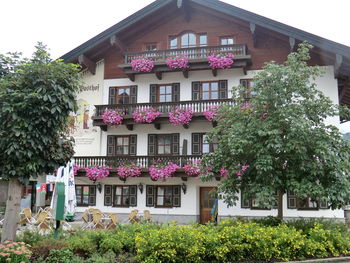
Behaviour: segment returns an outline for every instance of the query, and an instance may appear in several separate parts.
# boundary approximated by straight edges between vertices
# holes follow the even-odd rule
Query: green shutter
[[[89,205],[91,206],[95,206],[96,204],[96,186],[89,186]]]
[[[157,101],[157,85],[155,84],[151,84],[150,87],[150,103],[156,103]]]
[[[112,206],[113,202],[112,202],[113,186],[111,185],[105,185],[104,188],[104,206]]]
[[[155,187],[151,185],[146,185],[146,206],[149,207],[154,207],[155,203],[155,189],[154,189]]]
[[[129,140],[129,155],[134,156],[136,155],[137,151],[137,135],[130,135]]]
[[[173,83],[172,88],[172,101],[175,102],[179,102],[180,100],[180,83]]]
[[[173,134],[172,135],[172,154],[175,155],[179,155],[180,147],[180,143],[179,145],[180,141],[180,135],[179,133],[175,133]]]
[[[201,84],[200,82],[192,82],[192,100],[201,100],[200,94]]]
[[[115,87],[110,87],[109,90],[109,104],[116,104],[115,99]]]
[[[173,186],[173,207],[180,207],[181,205],[181,186],[179,185],[175,185],[177,186]]]
[[[224,99],[228,98],[228,84],[227,80],[220,80],[219,83],[219,99]]]
[[[130,89],[130,103],[132,104],[136,104],[137,102],[137,86],[131,86]]]
[[[192,133],[192,155],[198,155],[202,154],[202,138],[203,134],[201,133]]]
[[[148,137],[148,155],[155,155],[156,153],[156,135],[154,134],[149,134]]]
[[[114,156],[115,154],[115,136],[109,135],[107,137],[107,156]]]

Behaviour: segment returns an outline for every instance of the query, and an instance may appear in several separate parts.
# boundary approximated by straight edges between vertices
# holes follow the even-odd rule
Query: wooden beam
[[[335,68],[335,76],[338,76],[339,72],[339,70],[343,62],[343,56],[342,56],[338,54],[336,54],[335,61],[334,70]]]
[[[155,74],[158,80],[162,80],[162,71],[156,71]]]
[[[91,74],[95,75],[96,71],[96,63],[89,59],[86,55],[83,54],[79,56],[78,59],[79,64],[86,66],[86,67],[90,72]]]
[[[182,178],[181,176],[182,181],[187,181],[188,178],[183,176]]]
[[[291,37],[289,37],[290,51],[293,52],[295,51],[296,44],[295,46],[296,42],[295,38]]]
[[[182,126],[186,129],[188,129],[189,128],[189,124],[185,124]]]
[[[253,47],[256,48],[257,46],[257,36],[255,32],[256,28],[256,25],[255,24],[250,22],[249,25],[250,30],[253,38]]]
[[[161,128],[161,124],[159,123],[154,123],[154,125],[155,129],[160,130]]]
[[[131,74],[133,73],[129,74],[131,73],[127,74],[128,78],[133,82],[135,81],[135,74]]]
[[[133,131],[133,129],[134,125],[132,124],[127,124],[126,127],[129,131]]]
[[[185,69],[182,71],[184,78],[188,78],[189,74],[189,70],[187,69]]]
[[[212,69],[212,73],[215,78],[217,75],[217,69]]]
[[[110,44],[115,47],[117,48],[124,54],[126,51],[127,50],[125,45],[117,36],[113,35],[110,39]]]
[[[107,125],[101,125],[100,127],[102,131],[107,131]]]

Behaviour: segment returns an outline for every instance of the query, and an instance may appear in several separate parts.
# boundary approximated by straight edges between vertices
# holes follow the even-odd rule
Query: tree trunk
[[[278,213],[277,218],[279,218],[279,219],[283,220],[283,196],[284,192],[280,190],[278,192]]]
[[[20,205],[22,186],[18,179],[14,178],[9,180],[8,195],[8,199],[7,199],[5,215],[3,226],[3,230],[1,236],[1,242],[3,242],[7,240],[11,241],[15,241],[16,237],[17,226],[19,221]]]

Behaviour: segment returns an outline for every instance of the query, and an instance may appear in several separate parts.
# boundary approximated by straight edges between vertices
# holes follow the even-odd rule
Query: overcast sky
[[[100,0],[96,1],[88,0],[1,0],[0,31],[0,53],[20,51],[26,56],[30,56],[37,41],[41,41],[49,47],[53,58],[57,58],[130,15],[153,1],[154,0]],[[350,46],[349,20],[350,0],[292,0],[222,0],[225,2],[303,30],[346,45]]]

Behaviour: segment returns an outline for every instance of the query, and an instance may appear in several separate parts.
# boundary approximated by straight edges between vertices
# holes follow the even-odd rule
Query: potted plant
[[[127,178],[132,177],[137,177],[141,176],[141,168],[138,166],[134,164],[125,164],[127,165],[122,165],[117,168],[117,173],[120,179],[125,181]]]
[[[232,67],[230,66],[234,63],[233,59],[234,55],[232,53],[222,54],[216,54],[214,53],[209,56],[208,57],[208,62],[211,68],[214,69],[227,69]]]
[[[154,66],[154,62],[151,60],[145,57],[140,57],[138,58],[132,59],[131,62],[132,69],[135,71],[142,72],[151,72]]]
[[[95,183],[98,180],[108,177],[110,172],[110,167],[106,166],[101,167],[96,166],[89,168],[85,168],[86,172],[86,177],[87,177]]]
[[[170,112],[169,113],[169,122],[174,125],[187,125],[191,122],[193,114],[192,108],[190,107],[178,107]]]
[[[152,107],[148,107],[146,108],[136,109],[132,114],[134,121],[138,123],[152,123],[155,119],[161,115],[161,111],[160,113],[156,108]]]
[[[196,160],[187,162],[186,163],[184,166],[184,170],[187,175],[192,176],[198,176],[200,175],[201,165],[201,160]]]
[[[209,121],[213,121],[213,120],[217,115],[219,111],[219,106],[215,105],[212,105],[208,107],[208,110],[204,111],[203,112],[204,117]]]
[[[160,179],[165,179],[173,176],[173,175],[179,167],[178,165],[171,162],[166,163],[168,164],[160,163],[158,162],[150,167],[149,169],[149,173],[152,180],[156,181]]]
[[[105,111],[104,112],[102,115],[102,119],[105,124],[110,125],[118,125],[122,124],[122,123],[125,113],[119,110],[113,110],[109,109]]]
[[[168,58],[167,57],[166,63],[169,68],[174,69],[185,69],[189,68],[189,61],[187,55],[179,55],[179,56]]]

